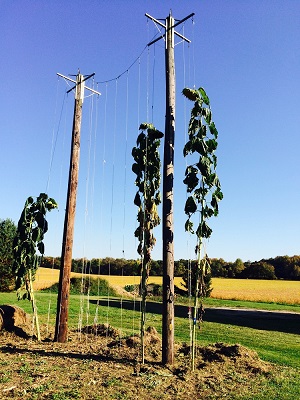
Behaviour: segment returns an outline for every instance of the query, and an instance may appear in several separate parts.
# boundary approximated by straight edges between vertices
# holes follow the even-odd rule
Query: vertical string
[[[155,53],[156,47],[154,43],[153,56],[153,62],[152,79],[152,100],[151,113],[152,111],[151,118],[151,122],[154,123],[154,108],[155,90],[155,73],[156,59],[156,55]]]
[[[114,197],[114,191],[115,169],[115,146],[116,140],[117,118],[117,106],[118,84],[118,77],[115,81],[115,90],[114,113],[114,117],[113,140],[113,155],[112,160],[113,158],[112,170],[111,193],[111,198],[110,221],[110,232],[109,251],[110,253],[108,271],[110,277],[111,265],[111,261],[110,261],[112,253],[112,241],[113,223],[113,219]],[[108,339],[108,328],[109,314],[110,298],[109,287],[108,289],[108,297],[107,304],[108,302],[107,313],[107,330],[106,334]]]
[[[48,193],[49,186],[50,182],[50,178],[53,160],[54,154],[55,145],[57,138],[58,133],[58,129],[57,128],[56,137],[55,136],[55,126],[57,111],[58,95],[59,77],[57,77],[56,91],[55,102],[54,113],[53,120],[52,139],[51,145],[50,156],[49,166],[48,175],[45,192]],[[64,100],[63,103],[64,105]]]
[[[195,80],[196,73],[195,68],[195,47],[193,43],[193,47],[193,77],[193,86],[195,90],[196,85]],[[193,42],[194,44],[195,36],[195,24],[194,17],[192,17],[192,32]]]
[[[149,62],[150,58],[149,53],[150,55],[150,50],[148,46],[147,57],[147,75],[146,80],[147,78],[146,85],[146,121],[149,122]]]
[[[125,237],[126,215],[126,202],[127,180],[127,157],[128,135],[128,116],[129,94],[129,70],[127,70],[126,83],[126,99],[125,122],[125,138],[124,161],[124,180],[123,203],[123,229],[122,227],[123,232],[122,245],[123,243],[122,250],[122,256],[124,260],[125,258]],[[123,293],[122,291],[120,304],[121,308],[121,330],[120,341],[122,336],[123,328]],[[123,282],[123,277],[124,279],[123,272],[123,265],[122,268],[122,284]]]
[[[138,70],[138,87],[137,96],[138,100],[137,115],[137,130],[139,129],[140,123],[140,104],[141,80],[141,64],[140,59],[139,57]]]
[[[102,185],[100,204],[100,217],[99,224],[101,228],[103,225],[103,215],[104,193],[104,181],[105,177],[106,155],[106,146],[107,124],[107,114],[108,92],[108,84],[106,81],[105,86],[104,111],[103,135],[103,141],[102,164],[102,168],[101,181]],[[100,287],[101,265],[101,259],[99,259],[98,266],[98,271],[97,294],[99,298],[100,292]],[[95,321],[97,321],[99,309],[99,302],[97,302],[95,317]]]

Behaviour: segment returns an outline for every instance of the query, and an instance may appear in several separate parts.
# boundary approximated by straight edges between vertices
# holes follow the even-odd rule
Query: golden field
[[[295,304],[300,304],[300,281],[265,280],[250,280],[213,278],[212,283],[213,289],[211,297],[222,299],[245,300]],[[34,289],[37,290],[48,287],[59,281],[59,270],[43,268],[39,268],[36,275],[36,279],[34,283]],[[126,285],[139,284],[139,276],[108,276],[102,275],[100,278],[108,280],[112,286],[124,287]],[[153,283],[162,284],[162,277],[156,276],[150,277],[148,282]],[[175,285],[181,287],[182,278],[175,277]],[[81,277],[81,273],[72,273],[71,276],[77,276]],[[91,277],[97,278],[97,275],[91,275]]]

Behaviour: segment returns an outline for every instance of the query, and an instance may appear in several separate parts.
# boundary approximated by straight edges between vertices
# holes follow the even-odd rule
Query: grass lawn
[[[256,351],[262,359],[282,365],[300,367],[300,335],[280,332],[280,326],[278,331],[272,331],[255,329],[239,326],[224,324],[213,322],[204,322],[202,327],[197,333],[199,344],[204,345],[211,343],[222,342],[231,344],[238,343]],[[130,334],[139,332],[140,320],[140,314],[138,311],[139,301],[135,300],[135,305],[129,307],[135,308],[136,312],[125,306],[127,302],[134,303],[133,299],[109,299],[103,298],[98,307],[96,303],[98,299],[97,297],[91,297],[88,299],[79,295],[71,295],[69,307],[69,328],[76,328],[80,320],[84,325],[94,324],[93,323],[97,314],[97,323],[108,323],[116,328],[121,329],[124,336]],[[38,310],[41,323],[48,323],[55,326],[56,304],[56,295],[52,293],[47,293],[37,292],[36,295]],[[189,322],[188,318],[183,318],[175,317],[175,341],[180,342],[189,342],[190,334]],[[17,305],[25,310],[26,312],[31,313],[31,304],[27,301],[17,301],[15,293],[1,293],[1,303],[8,304]],[[149,312],[146,317],[146,325],[155,327],[160,334],[161,332],[161,314]]]
[[[261,359],[273,363],[269,373],[254,372],[246,367],[242,370],[234,364],[211,363],[212,371],[197,369],[196,374],[185,372],[184,379],[180,379],[168,369],[160,369],[157,363],[147,365],[148,370],[139,377],[133,377],[132,363],[128,362],[122,363],[122,356],[117,355],[120,350],[116,350],[116,359],[109,358],[105,361],[101,356],[90,351],[96,346],[95,338],[86,336],[81,338],[78,343],[74,343],[74,332],[71,341],[65,344],[44,342],[39,345],[34,341],[28,344],[6,341],[3,335],[0,357],[0,388],[7,398],[42,399],[53,400],[96,399],[149,399],[149,392],[153,399],[169,400],[190,398],[211,399],[229,398],[233,400],[295,400],[300,398],[300,335],[292,334],[276,331],[261,330],[215,322],[204,322],[197,334],[198,346],[207,346],[215,343],[238,344],[246,347],[246,355],[254,349]],[[120,330],[122,337],[139,333],[140,326],[139,299],[113,298],[90,296],[70,295],[68,327],[70,332],[80,326],[107,323]],[[49,292],[36,292],[40,323],[51,332],[55,323],[57,294]],[[175,340],[177,344],[189,343],[190,337],[189,319],[185,317],[175,317]],[[17,302],[16,293],[1,293],[1,303],[19,306],[31,314],[31,303],[26,300]],[[160,312],[147,312],[146,326],[154,326],[161,335],[162,318]],[[212,306],[228,304],[251,307],[250,302],[209,299]],[[148,309],[154,310],[154,304],[160,309],[161,304],[148,301]],[[276,310],[286,306],[272,304]],[[105,345],[98,350],[105,350]],[[266,306],[267,303],[257,303]]]

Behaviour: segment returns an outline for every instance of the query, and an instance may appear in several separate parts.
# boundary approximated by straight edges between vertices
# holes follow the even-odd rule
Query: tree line
[[[300,280],[300,255],[293,256],[280,256],[253,262],[249,261],[245,262],[238,258],[235,262],[228,262],[221,258],[209,258],[210,270],[209,276],[216,277],[246,279],[271,279]],[[72,259],[72,271],[82,273],[82,272],[94,274],[109,275],[139,276],[141,264],[139,260],[116,259],[109,257],[104,258],[94,258],[90,260],[84,259]],[[12,220],[8,219],[4,220],[0,220],[0,291],[7,291],[14,287],[15,277],[12,270],[13,258],[13,242],[17,231],[16,226]],[[182,259],[175,261],[175,276],[186,278],[188,273],[190,261]],[[40,266],[48,268],[60,269],[60,257],[43,257],[40,261]],[[154,276],[162,276],[163,272],[162,260],[152,260],[150,274]]]
[[[252,262],[250,261],[244,262],[239,258],[233,262],[228,262],[221,258],[214,258],[208,259],[210,267],[210,276],[215,277],[246,279],[264,279],[271,280],[275,279],[292,280],[300,280],[300,256],[296,255],[294,256],[278,256],[274,258],[264,259]],[[104,258],[94,258],[90,260],[84,259],[72,259],[72,271],[74,272],[107,275],[113,275],[136,276],[140,275],[141,264],[140,260],[124,259],[108,257]],[[175,262],[175,276],[181,277],[185,275],[188,270],[190,262],[189,260],[181,259]],[[41,262],[41,267],[60,269],[60,257],[44,257]],[[157,276],[162,276],[163,272],[162,260],[151,260],[151,270],[150,275]]]

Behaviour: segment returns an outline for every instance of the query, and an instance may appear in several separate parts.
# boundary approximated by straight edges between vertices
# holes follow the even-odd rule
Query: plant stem
[[[147,273],[148,267],[148,263],[146,262],[144,257],[142,264],[142,268],[141,289],[142,293],[141,314],[141,340],[142,360],[142,364],[144,364],[145,358],[145,345],[144,341],[145,331],[146,311],[146,305],[147,289],[147,285],[148,271]]]
[[[32,307],[34,319],[36,325],[37,333],[37,337],[38,341],[41,341],[40,330],[38,316],[36,304],[34,294],[33,288],[32,277],[31,269],[29,269],[29,278],[30,292],[30,296]]]
[[[192,338],[192,371],[196,370],[195,369],[195,359],[196,339],[196,328],[198,311],[199,305],[198,306],[199,290],[199,282],[201,267],[201,261],[202,243],[203,245],[202,237],[199,237],[198,240],[196,254],[197,252],[197,256],[196,279],[195,293],[194,302],[193,319]],[[205,203],[205,199],[203,198],[202,198],[201,211],[201,218],[200,222],[201,226],[204,220],[204,212],[203,212]],[[202,186],[204,189],[204,184],[202,180]]]

